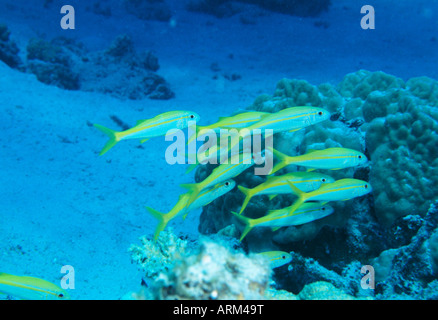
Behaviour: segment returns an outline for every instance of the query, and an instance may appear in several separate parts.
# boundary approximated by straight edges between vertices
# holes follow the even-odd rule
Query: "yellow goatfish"
[[[358,166],[364,164],[368,161],[367,157],[361,152],[346,148],[329,148],[322,150],[312,150],[303,155],[291,157],[274,149],[272,151],[275,156],[281,161],[276,164],[272,170],[271,174],[273,174],[279,170],[291,164],[293,165],[307,167],[309,172],[318,169],[338,170]]]
[[[95,123],[94,126],[107,135],[110,139],[103,148],[99,155],[105,154],[110,149],[118,142],[122,140],[133,139],[142,139],[141,144],[153,137],[163,136],[167,134],[169,130],[180,129],[184,129],[188,127],[188,121],[199,121],[199,115],[191,111],[170,111],[158,115],[152,118],[144,120],[139,120],[135,126],[122,132],[118,132]]]
[[[264,130],[269,129],[273,129],[273,134],[286,131],[293,132],[326,120],[330,118],[330,113],[326,110],[321,108],[308,106],[298,106],[284,109],[278,112],[265,116],[259,121],[250,126],[245,128],[251,134],[256,129]]]
[[[227,163],[221,164],[212,171],[211,174],[202,181],[198,183],[184,184],[179,185],[188,190],[190,196],[186,206],[190,206],[194,201],[202,190],[221,182],[234,177],[238,175],[255,164],[253,154],[250,152],[244,152],[240,154],[235,154],[227,160]]]
[[[304,202],[311,201],[336,201],[340,200],[343,201],[362,196],[372,192],[372,187],[368,182],[356,179],[346,178],[335,181],[335,182],[323,185],[317,190],[306,193],[302,191],[289,182],[288,183],[293,191],[298,197],[298,198],[290,208],[290,214],[294,213]]]
[[[235,185],[235,180],[227,180],[227,181],[219,183],[211,188],[202,191],[192,204],[187,207],[187,203],[191,195],[190,193],[181,194],[175,206],[167,213],[163,213],[149,207],[145,207],[159,222],[154,234],[154,240],[156,241],[161,231],[163,231],[169,222],[176,217],[180,215],[184,215],[184,218],[191,211],[202,207],[208,204],[233,189]]]
[[[308,203],[303,203],[298,209],[291,213],[289,207],[277,210],[271,210],[264,216],[259,218],[253,219],[240,215],[234,212],[232,212],[241,222],[245,224],[245,227],[241,235],[240,241],[255,227],[271,227],[274,231],[282,227],[300,225],[311,222],[329,215],[334,212],[334,209],[329,205],[319,202],[310,202]]]
[[[27,276],[18,276],[5,273],[0,273],[0,292],[20,299],[31,300],[54,300],[71,299],[67,291],[48,281],[39,278]]]
[[[338,170],[365,164],[368,160],[364,154],[358,151],[346,148],[335,147],[337,148],[330,148],[322,150],[312,150],[304,155],[294,156],[288,156],[274,149],[272,150],[274,155],[281,161],[273,167],[271,174],[272,174],[289,165],[305,166],[311,171],[317,169],[321,169]]]
[[[325,174],[309,172],[293,172],[279,176],[269,176],[266,181],[251,189],[239,185],[238,188],[246,196],[241,208],[240,215],[244,210],[252,197],[256,195],[269,195],[269,201],[279,194],[285,194],[292,193],[287,181],[290,181],[302,191],[307,192],[315,190],[325,183],[331,183],[335,181],[333,178]]]
[[[215,123],[205,126],[196,126],[196,135],[192,135],[188,140],[188,144],[189,143],[194,140],[197,136],[199,137],[205,135],[200,131],[205,130],[212,130],[216,132],[216,133],[220,133],[220,129],[233,129],[233,128],[237,129],[246,127],[256,122],[260,121],[260,119],[271,114],[267,112],[252,111],[247,112],[239,113],[235,115],[227,117],[219,117],[219,120]]]
[[[292,258],[292,257],[289,252],[279,251],[267,251],[269,252],[264,252],[258,253],[256,254],[267,258],[269,261],[271,269],[272,268],[277,268],[291,262]]]

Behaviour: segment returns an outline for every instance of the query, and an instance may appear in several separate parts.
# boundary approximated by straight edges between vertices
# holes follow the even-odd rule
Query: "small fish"
[[[287,181],[290,181],[304,192],[312,191],[318,189],[323,183],[331,183],[335,181],[333,178],[325,174],[308,172],[294,172],[279,176],[269,176],[266,181],[251,189],[239,185],[238,188],[246,196],[241,208],[240,215],[244,210],[252,197],[256,195],[265,195],[269,194],[269,201],[279,194],[285,194],[292,193]]]
[[[195,138],[203,136],[203,134],[199,135],[201,130],[212,130],[216,132],[216,133],[220,133],[220,129],[237,129],[246,127],[256,122],[260,121],[260,119],[270,114],[270,113],[266,112],[252,111],[248,111],[250,112],[245,112],[237,114],[232,116],[226,117],[219,117],[219,120],[215,123],[205,126],[196,126],[196,133],[198,134],[190,136],[187,143],[189,143],[195,139]]]
[[[298,198],[290,208],[290,214],[294,213],[304,202],[311,201],[344,201],[365,195],[372,192],[372,187],[368,182],[356,179],[346,178],[345,179],[341,179],[334,182],[322,185],[319,189],[307,193],[303,192],[290,182],[287,182],[291,188],[298,197]]]
[[[279,251],[267,251],[269,252],[264,252],[258,253],[256,254],[267,258],[269,261],[271,269],[272,268],[277,268],[291,262],[292,258],[292,257],[289,252]]]
[[[0,273],[0,292],[1,292],[20,299],[31,300],[60,300],[71,299],[67,291],[50,282],[39,278],[27,276],[18,276],[5,273]]]
[[[159,222],[154,234],[154,241],[156,241],[161,231],[163,231],[169,222],[176,217],[181,215],[185,218],[187,214],[191,211],[202,207],[208,204],[233,189],[235,185],[235,180],[227,180],[227,181],[219,183],[211,188],[202,191],[192,204],[187,207],[187,203],[191,195],[190,193],[181,194],[175,206],[167,213],[163,213],[149,207],[145,207]]]
[[[274,134],[287,131],[292,132],[318,123],[326,120],[330,118],[330,113],[326,110],[321,108],[308,106],[298,106],[284,109],[278,112],[270,114],[264,117],[259,121],[250,126],[245,128],[247,131],[252,132],[256,129],[264,130],[267,129],[272,129]]]
[[[279,228],[287,226],[292,226],[304,224],[327,216],[334,212],[333,207],[320,202],[310,202],[308,203],[303,203],[298,209],[291,213],[290,207],[277,210],[271,210],[264,216],[256,219],[252,219],[238,214],[234,212],[232,212],[238,219],[240,221],[246,225],[241,235],[240,241],[255,227],[268,227],[273,228],[274,231]]]
[[[191,111],[170,111],[158,115],[150,119],[143,120],[139,120],[135,126],[125,131],[118,132],[98,124],[94,124],[95,127],[107,135],[110,139],[103,148],[99,155],[105,154],[109,150],[118,142],[122,140],[133,139],[142,139],[141,144],[153,137],[162,136],[166,135],[170,130],[187,128],[189,121],[199,121],[199,115]]]
[[[272,151],[275,156],[281,161],[273,167],[271,174],[273,174],[288,165],[295,165],[308,167],[310,172],[315,169],[322,169],[337,170],[364,164],[368,161],[367,157],[362,153],[358,151],[346,148],[329,148],[322,150],[312,150],[304,155],[294,156],[288,156],[274,149]]]
[[[190,193],[190,197],[187,203],[187,206],[191,205],[201,191],[218,183],[234,177],[238,175],[255,164],[253,154],[249,152],[245,152],[243,153],[234,155],[228,159],[228,163],[221,164],[212,171],[211,174],[202,181],[198,183],[184,184],[179,185],[188,190],[188,193]]]

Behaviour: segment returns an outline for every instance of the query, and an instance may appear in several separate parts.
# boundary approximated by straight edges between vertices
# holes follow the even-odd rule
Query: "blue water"
[[[109,117],[113,115],[130,125],[169,110],[193,110],[201,116],[203,124],[216,122],[218,116],[229,115],[252,104],[257,95],[274,93],[276,84],[281,78],[304,79],[315,86],[325,82],[335,85],[347,74],[358,70],[381,71],[403,79],[422,76],[438,79],[438,1],[363,1],[332,0],[329,9],[309,18],[270,11],[256,6],[239,3],[243,10],[233,15],[220,18],[206,13],[188,11],[185,0],[164,0],[172,17],[166,21],[143,20],[127,12],[121,1],[8,1],[0,0],[0,24],[5,24],[11,33],[10,38],[20,50],[18,54],[24,66],[27,62],[26,47],[32,37],[49,41],[57,37],[62,37],[80,42],[89,54],[107,49],[118,35],[126,34],[131,38],[136,52],[151,51],[158,59],[160,68],[155,72],[165,79],[175,95],[167,100],[121,98],[107,93],[65,89],[38,81],[35,75],[0,62],[1,153],[0,194],[0,272],[40,277],[57,284],[62,276],[60,269],[64,264],[75,267],[76,287],[71,293],[73,299],[119,299],[127,293],[137,290],[142,275],[131,262],[127,250],[140,236],[153,234],[156,222],[143,208],[147,205],[162,211],[169,210],[183,191],[178,184],[194,182],[194,173],[185,175],[186,165],[168,166],[164,159],[166,144],[162,138],[154,138],[142,145],[132,141],[119,144],[103,157],[97,156],[107,138],[89,124],[98,123],[111,127],[117,126]],[[185,220],[172,225],[175,232],[183,232],[194,238],[198,237],[198,223],[201,210],[196,210]],[[375,30],[361,29],[361,7],[367,3],[375,8]],[[75,29],[62,29],[60,23],[63,16],[59,11],[65,3],[75,8]],[[112,13],[104,14],[92,8],[98,4]]]

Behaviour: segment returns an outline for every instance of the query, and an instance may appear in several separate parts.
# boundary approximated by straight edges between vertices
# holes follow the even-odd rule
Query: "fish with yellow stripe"
[[[196,135],[189,136],[188,143],[192,142],[196,138],[205,135],[205,131],[210,130],[220,133],[220,129],[235,129],[244,128],[251,125],[256,122],[260,121],[264,117],[271,114],[267,112],[253,111],[249,111],[247,112],[239,113],[231,116],[225,117],[219,117],[219,120],[215,123],[209,125],[203,126],[196,126]]]
[[[254,158],[255,156],[250,152],[242,152],[244,153],[235,154],[230,157],[226,162],[219,165],[211,172],[209,176],[202,181],[197,183],[185,184],[181,184],[180,186],[188,190],[190,194],[189,200],[187,202],[187,206],[191,205],[203,189],[210,187],[218,183],[234,177],[238,175],[255,164]]]
[[[297,107],[292,107],[281,110],[279,112],[273,113],[263,117],[261,120],[244,129],[247,130],[251,133],[256,129],[263,130],[269,129],[273,130],[273,134],[286,131],[293,132],[326,120],[330,118],[330,113],[326,110],[322,108],[309,106],[295,106]]]
[[[282,227],[300,225],[320,219],[329,215],[334,212],[334,208],[322,202],[307,202],[309,203],[304,203],[297,209],[293,212],[291,212],[291,207],[288,207],[276,210],[270,210],[265,216],[254,219],[243,216],[235,212],[232,212],[237,219],[245,225],[245,227],[241,235],[240,241],[242,241],[247,234],[255,227],[268,227],[273,228],[274,231]]]
[[[298,197],[298,198],[289,209],[290,214],[293,214],[304,203],[308,201],[322,201],[326,202],[331,201],[344,201],[365,195],[372,192],[372,187],[368,182],[357,179],[347,178],[335,181],[335,182],[323,185],[317,190],[306,193],[297,188],[293,183],[289,182],[288,183],[292,190]]]
[[[227,181],[219,183],[211,188],[202,191],[199,195],[194,202],[187,207],[187,204],[191,194],[187,193],[182,194],[173,208],[167,213],[163,213],[156,210],[150,207],[146,207],[150,214],[156,218],[159,222],[156,228],[154,235],[154,240],[156,241],[161,231],[163,231],[169,222],[176,217],[182,215],[184,219],[187,214],[191,211],[202,207],[210,203],[221,196],[225,194],[234,188],[235,184],[235,180],[227,180]]]
[[[289,263],[292,259],[292,257],[290,253],[282,251],[269,251],[265,252],[261,252],[256,254],[265,258],[268,259],[271,268],[277,268]]]
[[[287,181],[290,181],[303,192],[309,192],[318,189],[322,184],[335,182],[335,180],[331,177],[325,174],[314,172],[292,172],[287,174],[279,176],[269,176],[266,181],[253,188],[246,188],[240,185],[237,187],[241,192],[245,194],[245,199],[240,210],[240,214],[244,211],[251,198],[257,195],[269,195],[269,201],[279,194],[285,194],[292,193]]]
[[[308,171],[319,169],[339,170],[345,168],[357,166],[365,164],[368,160],[364,154],[356,150],[338,147],[319,150],[312,150],[303,155],[295,156],[288,156],[272,148],[273,155],[280,160],[272,169],[271,174],[275,173],[286,166],[291,165],[303,166],[309,168]]]
[[[4,273],[0,273],[0,293],[4,293],[13,297],[26,300],[60,300],[71,299],[67,291],[48,281],[39,278],[27,276],[20,276]]]
[[[112,148],[116,143],[122,140],[133,139],[141,139],[141,143],[142,143],[154,137],[163,136],[170,132],[170,130],[180,129],[184,129],[188,127],[190,121],[197,121],[200,119],[199,115],[191,111],[170,111],[158,115],[152,118],[143,120],[139,120],[135,126],[129,129],[120,132],[110,129],[98,124],[94,124],[95,127],[107,135],[110,138],[99,154],[102,155]]]

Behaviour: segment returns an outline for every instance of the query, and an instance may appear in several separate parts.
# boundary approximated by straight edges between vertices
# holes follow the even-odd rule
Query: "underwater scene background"
[[[0,1],[0,106],[1,110],[0,239],[0,299],[67,297],[56,288],[62,287],[71,299],[420,299],[438,299],[438,1],[256,0],[205,0],[41,1]],[[218,164],[197,165],[192,172],[189,164],[169,164],[165,153],[172,143],[163,136],[136,136],[137,140],[121,141],[99,156],[113,129],[121,133],[145,122],[163,114],[187,109],[200,126],[210,127],[219,121],[245,112],[284,120],[284,114],[302,106],[329,115],[323,122],[308,123],[297,131],[283,129],[273,134],[274,164],[284,161],[283,156],[306,156],[305,162],[290,162],[274,174],[323,178],[325,184],[361,182],[367,192],[314,202],[311,198],[305,204],[331,210],[316,218],[303,213],[301,222],[292,219],[280,227],[272,225],[272,212],[293,206],[310,193],[325,190],[321,184],[300,192],[293,183],[285,182],[281,192],[253,194],[242,211],[248,190],[272,181],[248,166],[223,180],[196,195],[196,185],[218,174]],[[313,150],[355,152],[369,161],[354,164],[317,167],[307,164],[316,158]],[[173,208],[173,219],[161,218]],[[186,210],[195,198],[205,197]],[[254,226],[263,217],[266,225]]]

